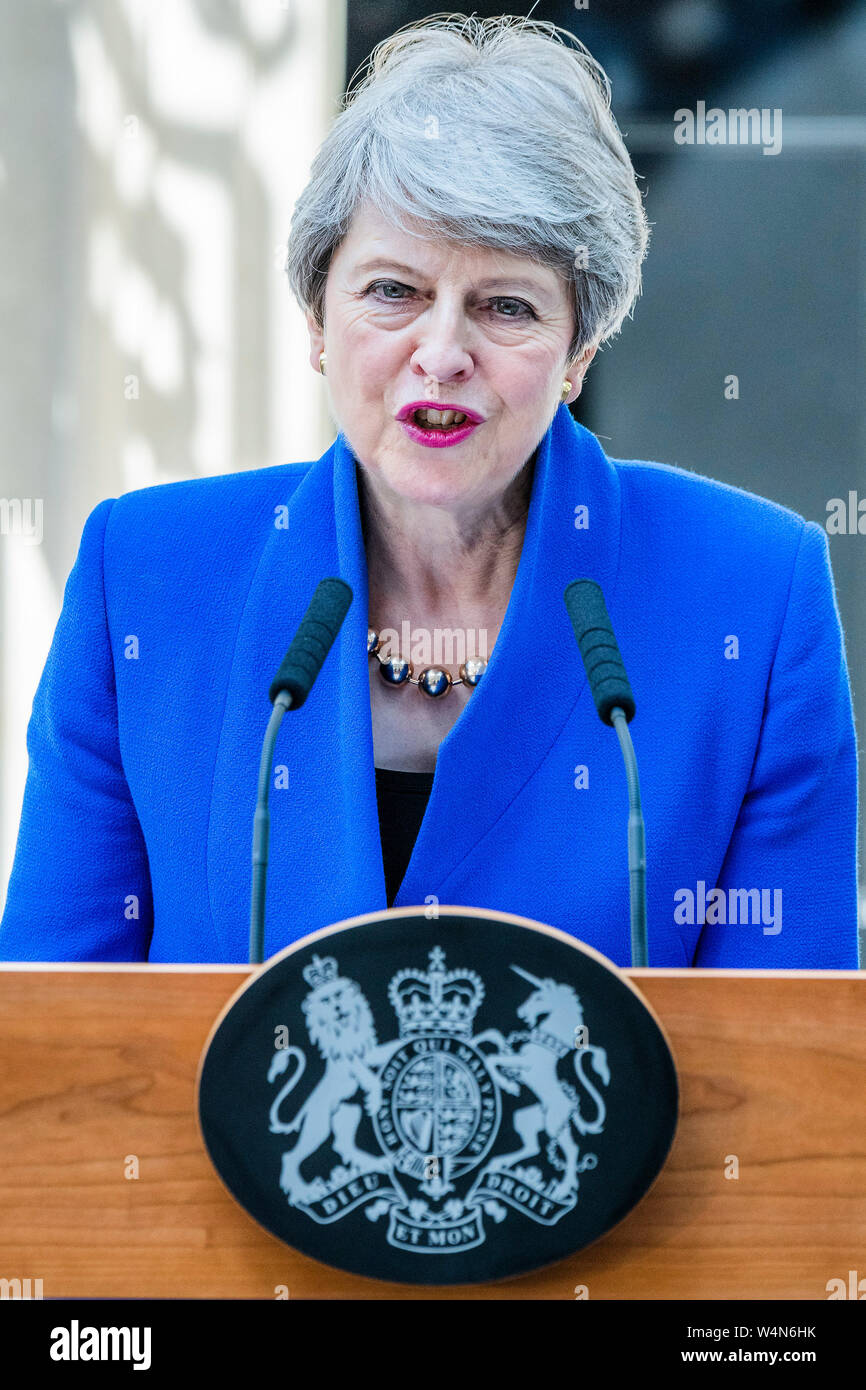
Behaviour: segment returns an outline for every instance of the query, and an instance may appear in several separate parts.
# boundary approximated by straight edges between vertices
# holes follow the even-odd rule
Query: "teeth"
[[[418,420],[429,425],[448,427],[452,424],[461,424],[467,419],[466,415],[462,412],[448,409],[443,411],[428,407],[418,409],[415,413]]]

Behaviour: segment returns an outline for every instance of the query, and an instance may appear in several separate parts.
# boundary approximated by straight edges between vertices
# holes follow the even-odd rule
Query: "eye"
[[[370,284],[364,292],[365,296],[374,291],[380,291],[387,289],[405,290],[411,292],[408,286],[404,285],[400,282],[385,280],[380,280]],[[385,302],[390,302],[397,303],[402,302],[403,296],[398,297],[385,294],[381,296]]]
[[[413,293],[412,288],[400,282],[389,280],[378,280],[370,284],[363,292],[364,297],[374,293],[382,302],[397,304],[405,302],[407,296]],[[488,301],[491,305],[510,306],[510,311],[506,312],[499,311],[501,317],[508,319],[518,319],[529,318],[534,319],[536,315],[530,306],[523,301],[510,297],[498,296]],[[398,294],[385,293],[394,289]]]
[[[529,305],[520,300],[508,297],[497,297],[489,302],[493,304],[516,306],[517,312],[508,313],[503,316],[509,318],[521,318],[527,316],[534,318],[535,314]]]

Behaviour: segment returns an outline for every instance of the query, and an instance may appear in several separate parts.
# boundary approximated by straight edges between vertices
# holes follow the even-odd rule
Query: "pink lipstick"
[[[426,447],[441,448],[456,444],[467,438],[485,420],[482,416],[464,406],[448,403],[428,401],[416,401],[402,407],[396,417],[407,435],[416,442]],[[437,423],[425,424],[417,417],[416,412],[422,412],[428,408],[439,412],[452,411],[464,415],[465,419],[457,424],[442,425]]]

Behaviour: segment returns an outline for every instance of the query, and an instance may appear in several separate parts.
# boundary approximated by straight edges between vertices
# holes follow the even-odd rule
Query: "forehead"
[[[519,280],[523,288],[551,298],[564,293],[563,282],[553,269],[525,256],[485,247],[470,247],[430,236],[429,229],[414,223],[424,236],[416,236],[395,226],[373,205],[364,202],[356,211],[347,234],[333,257],[332,266],[348,276],[391,270],[431,279],[447,278],[462,283],[473,283],[501,281],[513,285]]]

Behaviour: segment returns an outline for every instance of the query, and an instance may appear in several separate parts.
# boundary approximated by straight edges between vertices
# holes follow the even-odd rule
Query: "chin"
[[[467,494],[466,489],[445,481],[428,478],[399,478],[389,479],[389,484],[394,492],[408,501],[434,506],[447,506],[456,504],[465,498]]]
[[[395,461],[379,475],[393,492],[409,501],[431,505],[445,506],[459,502],[476,490],[477,479],[470,480],[457,458],[451,466],[447,466],[436,456],[447,451],[425,450],[425,454],[435,456],[411,462]]]

